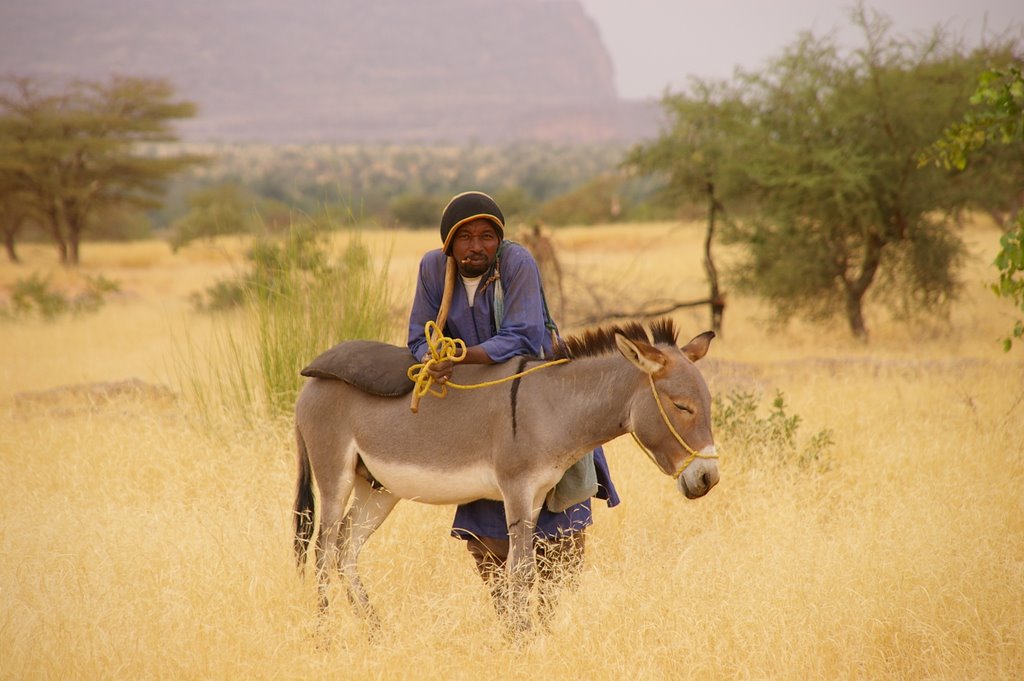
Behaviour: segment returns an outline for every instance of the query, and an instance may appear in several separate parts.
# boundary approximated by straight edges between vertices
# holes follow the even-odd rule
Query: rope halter
[[[662,419],[675,439],[688,454],[677,470],[671,474],[673,479],[677,479],[696,458],[713,459],[719,458],[717,452],[705,453],[698,452],[688,445],[673,426],[665,410],[656,388],[652,374],[648,374],[650,388]],[[629,431],[634,440],[656,466],[661,467],[654,455],[641,441],[635,431]]]

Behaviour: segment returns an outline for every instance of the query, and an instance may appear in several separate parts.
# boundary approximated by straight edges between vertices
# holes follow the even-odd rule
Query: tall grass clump
[[[388,282],[388,258],[379,265],[359,236],[352,236],[340,257],[332,258],[328,234],[308,225],[293,225],[283,237],[257,239],[247,256],[248,270],[235,280],[217,283],[195,302],[215,316],[208,347],[201,352],[194,339],[188,337],[180,357],[178,375],[183,394],[190,395],[202,419],[209,422],[216,413],[222,412],[248,420],[291,413],[302,380],[299,371],[324,350],[342,341],[352,339],[384,340],[390,328],[391,298]]]

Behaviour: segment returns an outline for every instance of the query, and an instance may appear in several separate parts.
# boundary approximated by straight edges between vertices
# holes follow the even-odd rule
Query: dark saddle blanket
[[[302,376],[324,379],[341,380],[372,395],[387,397],[396,397],[410,393],[415,385],[407,376],[408,368],[418,362],[407,348],[371,340],[352,340],[342,342],[321,354],[300,372]]]

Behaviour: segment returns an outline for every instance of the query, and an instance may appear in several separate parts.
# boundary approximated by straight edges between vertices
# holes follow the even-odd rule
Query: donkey
[[[638,323],[594,330],[565,341],[560,352],[571,361],[537,371],[502,386],[447,393],[446,399],[426,398],[414,415],[405,399],[370,395],[342,381],[315,378],[305,383],[296,403],[298,476],[295,509],[295,549],[300,570],[314,539],[321,610],[326,610],[329,573],[334,563],[346,583],[348,597],[357,613],[376,627],[377,619],[357,570],[357,559],[364,544],[402,498],[433,504],[458,504],[484,498],[503,501],[511,545],[506,567],[511,625],[519,632],[530,628],[528,601],[535,568],[532,530],[547,494],[570,466],[595,447],[630,432],[661,471],[676,478],[677,489],[690,500],[705,495],[719,480],[710,416],[711,399],[707,385],[694,363],[707,353],[714,332],[704,332],[679,349],[675,325],[668,319],[651,323],[650,334]],[[486,382],[517,373],[533,359],[501,364],[456,366],[453,379],[461,383]],[[315,525],[316,505],[313,484],[320,490],[319,533]]]

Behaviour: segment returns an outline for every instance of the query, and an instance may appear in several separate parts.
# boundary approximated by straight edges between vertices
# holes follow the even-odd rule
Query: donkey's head
[[[616,334],[615,340],[620,353],[646,376],[638,385],[631,402],[629,414],[631,431],[638,443],[664,472],[676,478],[678,489],[688,498],[697,498],[706,494],[719,480],[716,451],[711,428],[711,397],[703,376],[693,363],[707,354],[714,333],[709,331],[694,338],[681,348],[670,345],[655,345]]]

